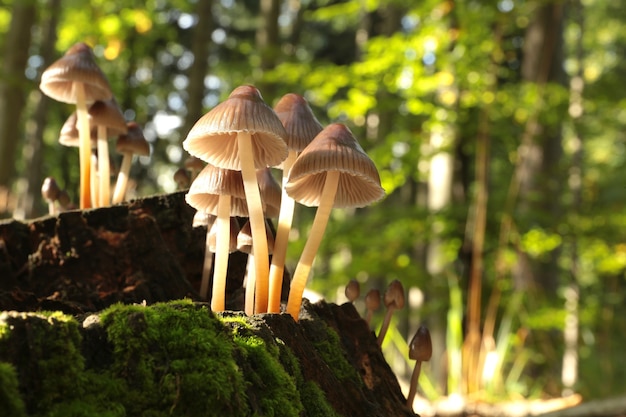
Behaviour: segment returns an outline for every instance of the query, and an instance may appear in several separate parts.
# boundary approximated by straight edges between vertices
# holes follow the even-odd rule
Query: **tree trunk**
[[[10,26],[6,37],[3,57],[2,74],[0,78],[0,194],[3,190],[10,190],[15,173],[15,160],[17,144],[20,136],[21,126],[20,122],[23,109],[25,105],[28,82],[24,75],[31,39],[32,28],[36,19],[36,11],[35,2],[31,0],[24,0],[13,4]]]
[[[194,32],[191,48],[194,57],[194,61],[189,71],[189,82],[187,91],[188,97],[188,102],[186,103],[187,111],[184,125],[181,132],[182,134],[181,139],[185,138],[189,131],[195,123],[203,114],[203,100],[206,93],[204,82],[209,70],[208,60],[210,55],[211,35],[214,26],[212,12],[213,0],[198,0],[196,7],[196,13],[198,20]]]

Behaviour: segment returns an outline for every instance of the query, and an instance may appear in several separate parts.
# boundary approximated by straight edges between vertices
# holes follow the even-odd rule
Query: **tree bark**
[[[34,1],[30,0],[13,3],[11,23],[6,37],[3,57],[2,74],[0,78],[0,189],[10,189],[15,173],[15,166],[14,162],[18,140],[20,136],[21,127],[20,120],[26,102],[25,98],[29,83],[24,74],[30,45],[32,28],[36,19],[36,6]]]

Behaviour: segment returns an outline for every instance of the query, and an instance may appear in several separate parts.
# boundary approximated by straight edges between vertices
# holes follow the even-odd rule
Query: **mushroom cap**
[[[58,141],[61,145],[71,147],[79,147],[80,140],[79,139],[79,133],[77,127],[77,113],[73,112],[66,120],[63,125],[61,129]],[[94,129],[90,129],[91,148],[95,148],[97,145],[97,131]]]
[[[110,136],[115,136],[128,133],[127,123],[117,103],[114,99],[104,101],[99,100],[91,105],[88,110],[90,126],[94,128],[98,126],[103,126],[107,128],[107,134]]]
[[[413,360],[420,361],[429,361],[432,356],[432,343],[430,334],[429,329],[422,325],[421,324],[409,344],[409,358]]]
[[[230,225],[229,229],[230,233],[229,244],[229,253],[235,252],[238,248],[238,236],[240,231],[240,227],[236,217],[230,217]],[[213,222],[207,233],[209,234],[208,239],[208,248],[209,252],[216,253],[217,249],[217,222]]]
[[[74,45],[60,58],[54,62],[43,72],[41,77],[40,88],[44,94],[58,101],[72,104],[76,104],[76,97],[73,86],[74,82],[83,82],[85,90],[85,97],[88,104],[100,100],[110,100],[113,96],[108,80],[97,64],[92,49],[86,44],[81,42]]]
[[[375,311],[379,309],[381,304],[381,297],[380,290],[376,289],[370,289],[366,294],[365,299],[365,303],[367,310],[371,311]]]
[[[248,216],[248,213],[242,176],[240,171],[230,170],[218,168],[208,163],[193,181],[185,198],[188,204],[200,211],[216,215],[218,207],[219,199],[220,195],[231,195],[231,216]]]
[[[345,295],[347,299],[351,302],[355,301],[359,296],[360,294],[360,285],[358,281],[354,279],[351,279],[345,288]]]
[[[274,105],[274,110],[284,126],[286,133],[285,141],[289,149],[299,152],[303,150],[323,128],[321,124],[317,119],[305,98],[295,93],[287,93]]]
[[[42,183],[41,192],[43,198],[47,201],[54,201],[58,199],[60,194],[61,190],[56,181],[53,177],[46,177]]]
[[[393,280],[388,287],[385,292],[384,297],[384,303],[387,308],[391,306],[397,309],[402,309],[405,303],[405,299],[404,288],[399,280]]]
[[[300,154],[291,168],[285,189],[288,195],[300,203],[307,206],[318,206],[328,171],[337,171],[341,173],[333,207],[362,207],[382,199],[385,193],[380,183],[380,178],[375,165],[363,150],[347,126],[339,123],[333,123],[324,128]]]
[[[183,168],[178,168],[175,172],[173,176],[173,178],[177,185],[180,189],[185,189],[189,188],[191,181],[191,176],[188,170],[187,170]]]
[[[192,155],[220,168],[235,170],[241,170],[241,164],[239,156],[237,136],[238,132],[247,132],[251,134],[255,166],[257,169],[280,164],[287,157],[288,151],[284,138],[286,134],[284,127],[272,109],[264,102],[258,89],[252,86],[241,86],[233,90],[228,99],[219,104],[199,119],[191,129],[187,137],[183,142],[183,147]]]
[[[216,216],[207,213],[203,211],[196,211],[193,217],[192,222],[192,228],[201,227],[205,227],[210,228],[216,218]]]
[[[118,136],[116,144],[116,151],[119,153],[127,153],[129,152],[141,156],[150,156],[150,146],[143,134],[141,127],[135,122],[127,122],[127,133]]]
[[[250,221],[247,221],[242,227],[237,236],[237,250],[244,253],[252,254],[253,242],[251,227]],[[266,231],[266,235],[268,250],[268,254],[272,255],[275,241],[274,236],[266,218],[265,223]]]
[[[200,159],[196,157],[192,156],[189,157],[184,160],[184,167],[189,170],[193,172],[198,172],[202,170],[205,166],[205,163]]]

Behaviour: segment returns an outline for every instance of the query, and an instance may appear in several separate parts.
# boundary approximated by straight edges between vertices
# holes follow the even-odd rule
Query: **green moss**
[[[5,362],[0,362],[0,408],[4,417],[26,417],[25,407],[19,392],[17,374],[14,367],[10,364]]]
[[[229,316],[223,318],[224,322],[230,323],[233,340],[240,350],[241,363],[244,368],[243,373],[248,386],[249,398],[252,405],[253,416],[282,416],[286,417],[299,416],[303,409],[293,376],[288,373],[282,366],[279,360],[279,348],[274,344],[267,342],[253,332],[253,327],[244,316]],[[252,393],[257,393],[254,398]]]
[[[336,353],[343,352],[343,348],[337,332],[321,320],[301,320],[301,325],[305,327],[306,334],[323,360],[329,367],[333,374],[340,382],[344,383],[348,382],[363,386],[363,382],[356,370],[348,361],[345,355]]]
[[[244,391],[244,380],[234,359],[233,344],[229,339],[226,330],[206,307],[198,308],[189,301],[181,301],[153,305],[149,307],[117,305],[102,313],[102,322],[113,345],[115,359],[112,371],[123,387],[120,400],[125,406],[127,415],[159,416],[164,415],[196,415],[200,416],[247,415],[248,409]]]

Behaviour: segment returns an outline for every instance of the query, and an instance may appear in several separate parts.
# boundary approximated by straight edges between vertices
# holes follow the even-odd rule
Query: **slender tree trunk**
[[[189,71],[189,82],[187,92],[188,96],[187,111],[181,139],[184,139],[191,128],[195,123],[203,114],[203,100],[206,93],[204,82],[209,70],[209,66],[208,59],[210,54],[211,40],[211,35],[214,25],[212,12],[213,0],[198,0],[196,7],[196,13],[198,17],[198,21],[195,28],[191,47],[194,58],[194,61]]]
[[[51,101],[43,96],[44,95],[38,90],[32,93],[36,95],[36,102],[35,109],[30,122],[26,124],[25,144],[22,154],[25,164],[29,168],[25,174],[26,180],[26,190],[21,196],[16,215],[19,218],[32,218],[42,214],[38,209],[41,205],[42,200],[40,191],[43,179],[43,139],[45,127],[47,123],[48,108]],[[43,60],[42,68],[45,68],[55,60],[55,45],[57,38],[57,28],[60,12],[61,0],[49,0],[47,9],[48,17],[40,34],[40,55]],[[61,187],[65,186],[60,182]]]
[[[29,83],[24,74],[31,40],[31,32],[36,20],[36,6],[34,0],[23,0],[13,4],[10,26],[5,40],[2,63],[2,73],[0,77],[0,189],[10,190],[15,173],[15,162],[17,144],[19,140],[21,129],[21,115],[26,102],[25,98]]]

